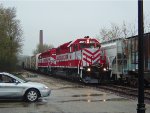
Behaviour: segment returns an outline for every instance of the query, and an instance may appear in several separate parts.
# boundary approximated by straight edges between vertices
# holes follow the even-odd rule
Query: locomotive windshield
[[[81,43],[80,46],[82,48],[95,48],[95,44],[93,43],[88,44],[86,43]]]
[[[100,48],[100,44],[90,43],[89,44],[85,43],[81,43],[80,45],[81,49],[86,48]]]

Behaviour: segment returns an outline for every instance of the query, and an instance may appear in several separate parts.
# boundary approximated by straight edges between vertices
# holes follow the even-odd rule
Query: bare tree
[[[131,25],[127,25],[124,21],[123,24],[119,26],[119,25],[112,23],[110,28],[109,29],[103,28],[101,28],[100,33],[101,41],[103,42],[115,39],[121,38],[125,38],[136,35],[137,31],[136,27],[134,26],[136,25],[129,24]]]
[[[129,29],[128,31],[127,26],[125,22],[123,22],[122,29],[122,35],[125,39],[126,38],[129,36]]]
[[[109,35],[108,31],[109,33],[108,29],[104,28],[103,27],[100,31],[100,37],[98,38],[100,38],[102,42],[108,40],[109,40],[109,37],[108,33]]]
[[[134,36],[137,35],[138,31],[137,26],[136,28],[135,24],[130,24],[129,30],[130,30],[129,34],[130,36]]]
[[[100,31],[100,35],[102,39],[102,41],[106,41],[119,38],[120,36],[121,38],[121,32],[122,34],[120,27],[116,24],[112,23],[111,26],[111,28],[110,29],[102,28]]]
[[[150,15],[146,15],[146,17],[144,14],[144,32],[146,33],[150,32]]]

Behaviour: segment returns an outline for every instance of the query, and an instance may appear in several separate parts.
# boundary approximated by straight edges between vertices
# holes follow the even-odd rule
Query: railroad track
[[[128,86],[121,86],[110,84],[111,85],[106,85],[96,86],[96,89],[108,91],[114,93],[118,95],[127,97],[131,99],[137,99],[138,97],[138,89],[137,88],[133,88]],[[144,92],[145,97],[145,101],[150,102],[150,89],[146,89]]]

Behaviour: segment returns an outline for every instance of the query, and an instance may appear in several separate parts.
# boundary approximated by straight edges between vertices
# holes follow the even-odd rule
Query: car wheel
[[[34,102],[38,100],[39,96],[38,91],[35,89],[32,89],[28,90],[25,96],[26,100],[29,102]]]

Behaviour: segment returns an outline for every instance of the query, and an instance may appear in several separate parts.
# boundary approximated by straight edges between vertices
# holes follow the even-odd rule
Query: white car
[[[26,100],[30,102],[34,102],[38,100],[38,98],[43,97],[49,96],[51,92],[51,90],[45,85],[40,83],[32,82],[26,80],[22,77],[16,76],[9,73],[1,72],[0,73],[0,98],[2,99],[6,99],[13,98],[11,99],[17,98],[21,98]]]

